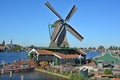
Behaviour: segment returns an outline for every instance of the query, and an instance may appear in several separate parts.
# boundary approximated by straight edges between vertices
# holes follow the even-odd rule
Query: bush
[[[109,69],[105,69],[104,74],[108,75],[113,73],[112,72],[110,69]]]
[[[72,75],[71,73],[70,80],[88,80],[88,78],[87,78],[81,74],[79,73],[73,73]]]

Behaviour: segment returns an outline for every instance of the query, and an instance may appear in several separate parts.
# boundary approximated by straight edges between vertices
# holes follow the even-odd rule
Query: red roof
[[[0,50],[4,49],[6,47],[4,46],[0,46]]]
[[[76,58],[80,56],[77,54],[66,54],[55,52],[50,51],[46,50],[43,50],[37,49],[37,51],[39,54],[40,55],[53,55],[58,56],[62,58]]]
[[[54,53],[57,55],[63,58],[78,58],[80,56],[77,54],[66,54],[58,53]]]
[[[45,54],[49,55],[53,55],[53,52],[47,50],[43,50],[37,49],[37,51],[39,54],[40,55],[45,55]]]
[[[120,80],[120,78],[112,78],[112,80]]]

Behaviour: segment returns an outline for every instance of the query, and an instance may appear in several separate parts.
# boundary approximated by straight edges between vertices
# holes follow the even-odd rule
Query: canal
[[[19,73],[13,73],[13,77],[12,80],[21,80],[21,76],[23,76],[23,79],[26,80],[68,80],[60,77],[59,77],[47,74],[35,71],[33,72],[31,72],[27,73],[29,72]],[[27,52],[0,52],[0,65],[4,62],[6,64],[14,62],[14,61],[25,60],[27,59]],[[0,80],[10,80],[10,74],[2,74],[4,75],[0,75]]]

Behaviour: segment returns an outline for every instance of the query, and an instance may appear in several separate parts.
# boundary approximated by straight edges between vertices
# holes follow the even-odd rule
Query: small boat
[[[13,67],[8,66],[10,67],[6,66],[2,68],[0,68],[0,74],[3,74],[10,73],[11,70],[14,74],[15,73],[26,72],[34,71],[34,68],[36,67],[32,66],[26,66],[28,65],[24,66],[21,65],[17,66],[11,66]]]

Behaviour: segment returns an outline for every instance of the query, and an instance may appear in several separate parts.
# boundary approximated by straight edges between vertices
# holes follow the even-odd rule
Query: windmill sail
[[[67,31],[68,31],[73,35],[79,40],[82,41],[84,38],[74,29],[69,25],[67,23],[66,28],[67,26]]]
[[[57,42],[57,44],[60,48],[60,46],[63,42],[65,38],[66,34],[66,30],[64,26],[63,29],[58,37]]]
[[[55,14],[58,18],[62,19],[62,18],[57,12],[50,4],[51,3],[47,2],[44,4]]]
[[[55,38],[61,27],[54,27],[54,30],[51,37],[51,41],[53,41]]]
[[[75,5],[74,5],[69,13],[66,18],[65,21],[69,21],[70,19],[77,9]]]
[[[57,42],[58,41],[59,42],[60,37],[61,39],[63,39],[63,34],[66,35],[66,30],[64,26],[61,26],[61,28],[59,30],[55,38],[54,38],[53,42]],[[62,38],[61,37],[62,37]],[[61,40],[60,40],[61,41]]]
[[[69,25],[66,23],[65,22],[70,20],[70,19],[77,9],[75,5],[74,5],[70,11],[65,19],[66,20],[62,19],[62,17],[56,12],[58,11],[54,11],[56,10],[51,6],[49,2],[45,3],[46,6],[59,18],[61,18],[59,20],[55,21],[56,22],[52,25],[55,26],[52,28],[54,28],[51,38],[50,47],[54,46],[61,47],[66,47],[64,46],[69,47],[69,45],[67,41],[66,35],[66,31],[68,31],[78,39],[81,41],[84,39],[78,32]]]

